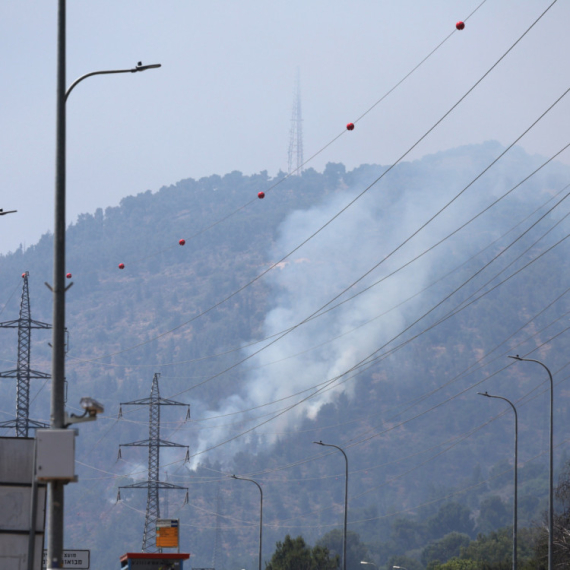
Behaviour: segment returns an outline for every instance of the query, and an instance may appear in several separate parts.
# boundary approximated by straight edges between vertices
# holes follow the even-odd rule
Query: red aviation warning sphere
[[[118,265],[119,269],[124,269],[125,266],[124,263],[121,263]]]
[[[351,131],[354,130],[355,126],[354,123],[348,123],[346,127],[347,129],[347,130]]]
[[[67,279],[71,279],[72,278],[72,274],[71,273],[67,273],[66,275]]]
[[[179,243],[180,246],[184,246],[186,242],[185,241],[184,239],[180,239],[178,243]]]
[[[258,197],[259,199],[263,199],[265,197],[265,193],[262,191],[258,193]]]
[[[26,274],[24,273],[22,273],[22,278],[25,278],[26,276]]]
[[[458,21],[456,24],[456,29],[459,30],[463,30],[465,27],[465,23],[462,21]]]

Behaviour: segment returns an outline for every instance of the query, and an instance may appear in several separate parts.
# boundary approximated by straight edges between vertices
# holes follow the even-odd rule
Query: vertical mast
[[[294,101],[292,113],[288,154],[288,173],[291,174],[294,172],[299,175],[302,170],[302,166],[304,162],[303,145],[302,111],[301,104],[300,73],[300,69],[297,69]]]

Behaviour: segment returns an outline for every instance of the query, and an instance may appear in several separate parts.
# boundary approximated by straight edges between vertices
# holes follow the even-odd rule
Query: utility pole
[[[30,379],[49,379],[51,375],[30,369],[31,347],[31,329],[51,329],[51,325],[43,322],[32,320],[31,315],[29,296],[29,285],[28,280],[29,272],[22,273],[23,284],[19,315],[18,319],[0,323],[0,328],[18,328],[18,352],[16,369],[0,372],[0,378],[17,378],[16,419],[0,422],[0,428],[15,428],[17,437],[28,437],[30,429],[46,428],[50,425],[29,419],[29,410]]]
[[[216,516],[216,531],[214,553],[212,566],[214,570],[224,570],[224,565],[220,556],[220,562],[218,565],[218,553],[221,553],[222,547],[222,542],[221,519],[220,515],[221,507],[221,493],[220,482],[218,482],[217,489]]]
[[[186,503],[188,495],[188,488],[159,480],[160,458],[160,447],[185,447],[187,451],[185,461],[189,460],[189,447],[184,445],[171,442],[160,439],[160,406],[187,406],[186,420],[190,414],[190,405],[162,398],[159,391],[159,373],[154,373],[150,397],[123,403],[119,405],[149,406],[149,439],[119,445],[119,459],[121,455],[121,447],[131,446],[136,447],[148,447],[148,476],[147,481],[119,487],[118,499],[120,499],[120,489],[132,488],[141,489],[147,489],[148,494],[142,545],[142,552],[148,553],[161,551],[156,546],[156,522],[160,517],[159,489],[186,489]]]
[[[288,154],[288,174],[296,173],[301,174],[304,162],[303,147],[302,111],[301,106],[300,77],[300,71],[298,67],[297,69],[294,104],[293,105],[290,132],[290,136]]]

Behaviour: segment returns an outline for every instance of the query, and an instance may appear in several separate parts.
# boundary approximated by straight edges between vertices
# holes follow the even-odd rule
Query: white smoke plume
[[[450,164],[446,163],[438,174],[433,174],[433,158],[430,164],[402,165],[408,169],[406,180],[413,180],[406,188],[399,187],[397,171],[359,200],[323,231],[267,276],[273,307],[266,315],[262,336],[273,335],[301,322],[367,271],[413,232],[471,180],[478,165],[462,163],[462,173],[450,178]],[[411,297],[431,282],[434,268],[445,261],[445,248],[439,248],[369,291],[321,317],[303,325],[248,361],[248,381],[241,391],[222,401],[216,414],[225,414],[254,407],[286,397],[333,378],[349,369],[402,330],[411,319],[410,314],[419,315],[427,300],[421,296],[362,327],[368,321]],[[506,189],[505,185],[494,180],[495,184],[476,184],[469,192],[373,273],[343,296],[341,300],[389,273],[433,244]],[[272,262],[281,258],[324,224],[355,197],[370,179],[352,188],[337,192],[323,202],[307,210],[294,212],[282,224],[270,256]],[[323,392],[259,429],[265,443],[272,443],[279,433],[295,428],[303,417],[314,417],[322,406],[342,390],[350,397],[355,381],[348,381]],[[288,407],[311,392],[306,393],[251,413],[250,417],[259,419],[239,427],[240,432],[265,420],[267,414]],[[215,436],[201,432],[199,451],[235,436],[238,431],[233,425],[224,430],[216,430]],[[469,236],[469,230],[455,236],[451,248],[471,249]],[[218,460],[243,447],[247,436],[221,448],[224,454],[214,455]],[[243,351],[249,355],[259,349],[258,344]],[[427,170],[432,172],[424,177],[418,176]],[[415,169],[415,179],[408,170]],[[490,222],[481,220],[483,227]]]

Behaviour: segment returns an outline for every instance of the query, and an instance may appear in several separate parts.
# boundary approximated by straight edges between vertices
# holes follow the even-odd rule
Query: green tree
[[[554,513],[553,522],[553,566],[558,570],[570,570],[570,463],[569,461],[560,477],[558,486],[556,490],[556,497],[562,507],[559,511]],[[535,529],[537,533],[534,560],[535,568],[542,570],[547,568],[548,552],[548,524],[545,514],[545,519],[542,525]]]
[[[410,518],[398,517],[393,521],[391,531],[391,538],[400,552],[405,552],[412,549],[420,548],[426,544],[426,529],[425,524],[416,521]]]
[[[444,563],[454,557],[458,557],[462,547],[467,547],[471,542],[468,535],[457,532],[451,532],[442,538],[430,544],[422,551],[421,560],[423,564],[427,566],[431,562],[439,561],[440,563]]]
[[[467,560],[474,560],[494,570],[500,570],[504,564],[507,569],[512,566],[512,527],[506,527],[486,535],[479,534],[477,539],[461,550],[460,558]],[[518,528],[518,560],[521,564],[533,555],[534,533],[532,529]]]
[[[361,561],[370,559],[370,555],[367,546],[361,542],[358,533],[348,531],[347,536],[347,570],[362,570]],[[338,529],[334,529],[323,536],[316,544],[326,548],[333,554],[338,556],[340,561],[342,561],[343,545],[343,532]]]
[[[316,546],[312,548],[305,543],[301,535],[294,539],[287,535],[283,542],[277,542],[275,551],[269,563],[266,563],[266,570],[337,570],[339,564],[339,560],[338,556],[331,556],[327,548],[322,546]]]
[[[442,505],[437,514],[427,520],[428,532],[433,539],[438,539],[452,532],[466,534],[474,538],[474,524],[471,518],[471,510],[466,506],[456,502],[452,502]]]
[[[394,566],[398,566],[407,570],[423,570],[423,566],[420,562],[415,559],[408,556],[402,555],[398,555],[390,557],[386,566],[388,570],[391,570]]]
[[[479,517],[477,523],[478,528],[481,533],[488,533],[496,530],[508,524],[512,515],[499,496],[493,495],[483,500],[481,504]]]
[[[431,563],[428,565],[426,570],[481,570],[480,564],[472,560],[464,560],[455,558],[443,564]]]

